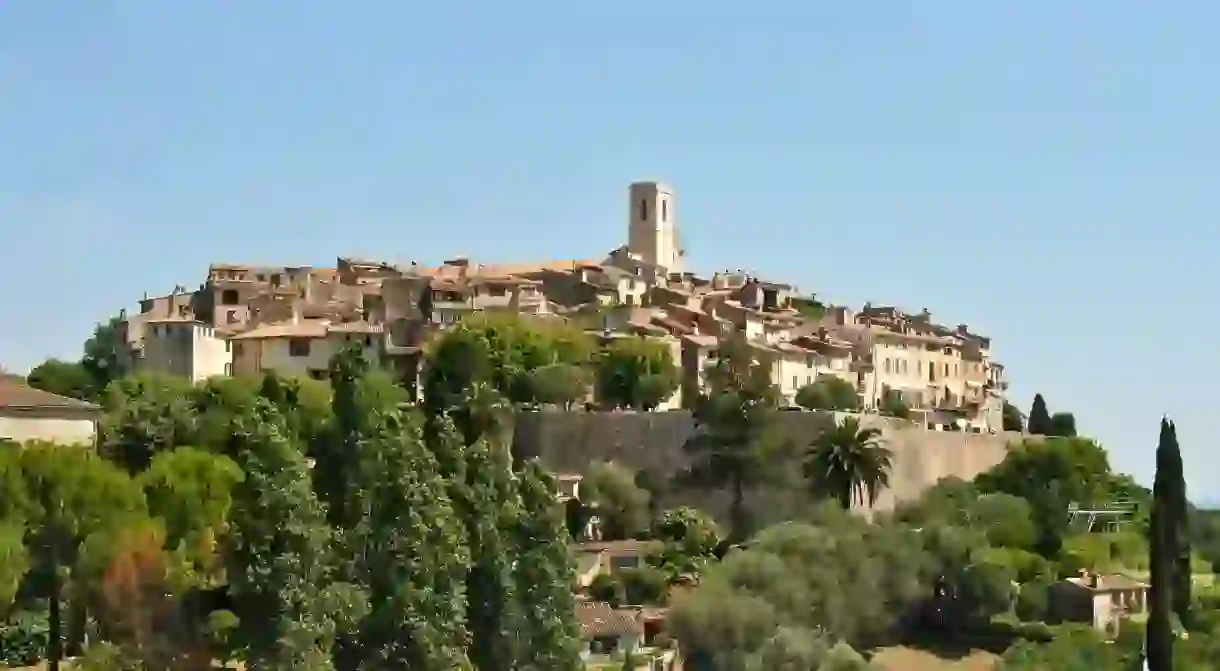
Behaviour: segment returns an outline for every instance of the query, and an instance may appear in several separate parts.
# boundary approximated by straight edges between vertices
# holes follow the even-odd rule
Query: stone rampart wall
[[[519,414],[515,425],[514,448],[519,456],[539,457],[551,468],[559,472],[582,473],[594,461],[612,460],[638,470],[648,470],[659,476],[670,476],[681,470],[685,463],[682,446],[694,428],[691,416],[685,411],[643,413],[627,412],[579,412],[541,411]],[[882,494],[875,509],[891,509],[895,502],[914,498],[942,477],[953,476],[968,480],[1002,461],[1009,443],[1021,440],[1021,434],[1011,433],[992,435],[927,430],[911,422],[865,414],[861,421],[865,427],[881,427],[886,446],[894,452],[890,488]],[[798,442],[811,443],[821,431],[845,414],[825,412],[780,412],[779,420],[787,437]]]

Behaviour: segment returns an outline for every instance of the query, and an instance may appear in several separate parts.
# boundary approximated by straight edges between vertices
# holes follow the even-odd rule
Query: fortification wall
[[[695,426],[688,411],[642,413],[628,412],[580,412],[540,411],[519,414],[514,431],[514,450],[519,456],[538,457],[555,471],[581,473],[594,461],[610,460],[666,478],[680,471],[687,461],[681,448]],[[908,421],[871,415],[859,416],[863,426],[881,428],[884,442],[894,455],[890,486],[876,503],[875,510],[891,509],[896,502],[913,499],[941,478],[949,476],[970,479],[1003,460],[1008,444],[1022,439],[1021,433],[983,434],[931,431]],[[848,415],[828,412],[782,412],[777,414],[785,436],[794,442],[808,444],[834,422]]]

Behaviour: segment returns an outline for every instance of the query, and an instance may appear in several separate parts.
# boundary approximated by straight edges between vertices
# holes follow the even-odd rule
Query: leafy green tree
[[[25,529],[23,525],[11,520],[0,520],[0,620],[6,617],[21,584],[30,566],[30,557],[23,543]]]
[[[1025,428],[1025,421],[1023,415],[1017,407],[1005,401],[1003,406],[1002,415],[1002,426],[1004,431],[1011,432],[1022,432]]]
[[[124,524],[128,520],[145,516],[145,502],[139,487],[122,471],[91,452],[72,445],[65,446],[33,441],[26,443],[21,454],[21,466],[27,492],[34,507],[30,514],[28,546],[36,564],[45,569],[49,582],[46,594],[49,606],[50,628],[50,648],[47,656],[51,669],[57,670],[65,652],[61,606],[64,573],[70,577],[83,541],[92,534]],[[73,632],[74,641],[82,632]]]
[[[97,388],[95,380],[81,363],[64,361],[57,359],[49,359],[32,368],[25,381],[30,387],[58,395],[82,400],[93,401],[97,399],[101,390]]]
[[[688,483],[708,489],[727,489],[729,493],[730,539],[742,539],[748,534],[745,501],[747,489],[768,479],[770,466],[778,460],[772,458],[786,446],[776,431],[775,412],[781,400],[771,380],[770,366],[766,361],[757,359],[745,341],[729,341],[721,348],[721,357],[707,369],[707,391],[698,399],[694,415],[697,427],[683,447],[691,463],[683,477]]]
[[[665,511],[653,522],[652,538],[662,544],[661,550],[648,558],[649,563],[663,571],[667,582],[672,584],[689,577],[697,579],[714,561],[723,540],[721,532],[714,519],[696,508],[682,507]]]
[[[1071,412],[1055,412],[1050,419],[1050,431],[1047,435],[1062,437],[1076,437],[1077,433],[1075,417]]]
[[[585,668],[579,656],[579,626],[575,619],[574,580],[574,562],[566,544],[563,515],[557,500],[557,486],[553,477],[534,460],[524,465],[518,481],[522,510],[515,532],[514,544],[516,561],[513,570],[520,611],[526,616],[521,619],[519,669],[542,671],[576,671]]]
[[[106,389],[102,402],[104,410],[100,430],[99,448],[103,455],[126,468],[130,473],[138,473],[147,467],[156,454],[184,444],[191,444],[198,433],[198,415],[192,399],[192,388],[189,381],[174,376],[150,374],[120,379]]]
[[[116,316],[96,326],[92,335],[84,345],[84,354],[80,363],[93,380],[94,388],[100,392],[106,388],[110,382],[124,377],[131,373],[131,361],[127,345],[122,336],[122,318]]]
[[[834,375],[820,375],[813,383],[804,386],[799,389],[795,398],[796,403],[802,407],[812,410],[853,411],[859,409],[861,404],[859,395],[852,384]]]
[[[245,479],[234,491],[233,533],[229,536],[225,554],[234,612],[241,621],[237,632],[251,669],[277,669],[290,668],[319,670],[332,668],[331,649],[334,627],[332,611],[327,607],[332,572],[329,549],[335,535],[325,521],[325,512],[311,489],[306,461],[300,449],[285,438],[285,422],[266,401],[259,401],[256,413],[238,418],[235,428]]]
[[[1020,643],[1006,651],[996,671],[1041,671],[1048,668],[1057,671],[1130,671],[1133,660],[1127,652],[1108,642],[1097,632],[1086,626],[1077,626],[1066,629],[1047,644],[1027,642]]]
[[[1044,399],[1040,393],[1035,395],[1027,421],[1027,429],[1030,434],[1037,435],[1052,435],[1054,428],[1051,422],[1051,417]]]
[[[893,390],[886,390],[881,400],[880,411],[883,415],[902,419],[906,419],[910,417],[910,409],[900,392]]]
[[[468,612],[467,625],[471,641],[470,658],[476,669],[484,671],[513,669],[519,660],[517,642],[514,636],[522,624],[512,570],[513,530],[520,524],[522,513],[521,500],[513,473],[509,451],[501,442],[481,440],[465,449],[466,480],[464,508],[461,512],[466,524],[466,534],[471,552],[471,567],[467,577]]]
[[[591,376],[586,368],[568,363],[556,363],[542,366],[535,369],[528,374],[526,381],[530,388],[530,394],[537,403],[571,409],[572,405],[586,397],[591,385]]]
[[[670,348],[666,343],[641,337],[617,338],[595,359],[597,395],[601,405],[616,408],[630,408],[640,410],[653,410],[675,392],[678,386],[679,374]]]
[[[861,428],[858,418],[848,416],[817,437],[808,452],[805,466],[806,476],[815,495],[832,497],[846,510],[855,505],[873,505],[881,491],[888,486],[893,457],[892,452],[884,446],[881,431],[875,428]]]
[[[1048,558],[1058,554],[1068,523],[1066,511],[1071,503],[1088,505],[1102,503],[1106,498],[1112,475],[1106,453],[1096,442],[1082,438],[1049,438],[1027,440],[1011,446],[1003,461],[974,480],[983,492],[1001,492],[1026,499],[1033,508],[1033,519],[1038,532],[1037,550]]]
[[[622,540],[634,537],[649,526],[649,493],[635,484],[634,472],[614,462],[596,462],[590,466],[588,473],[582,479],[580,485],[580,499],[598,516],[603,540]]]
[[[144,490],[150,514],[164,522],[168,546],[185,552],[198,572],[213,569],[216,544],[228,530],[228,521],[233,502],[232,492],[246,478],[239,466],[230,458],[190,447],[181,447],[174,450],[158,454],[137,480]]]
[[[419,423],[395,409],[375,416],[360,443],[358,471],[353,473],[359,521],[352,532],[359,581],[366,585],[373,608],[361,625],[356,648],[361,663],[379,669],[409,669],[445,671],[464,668],[467,663],[465,651],[466,579],[470,555],[462,542],[463,528],[453,509],[436,461],[424,444]]]
[[[315,477],[318,483],[318,492],[326,505],[329,519],[334,526],[345,529],[351,528],[356,521],[352,506],[351,481],[358,462],[361,437],[369,419],[366,408],[362,408],[360,389],[361,382],[369,372],[369,366],[359,343],[349,343],[330,359],[330,379],[333,393],[332,402],[333,419],[331,439],[315,453],[316,463]]]
[[[1171,671],[1173,667],[1173,633],[1171,620],[1175,604],[1174,592],[1176,585],[1175,575],[1179,553],[1177,532],[1180,522],[1176,517],[1178,505],[1176,497],[1182,470],[1180,454],[1171,423],[1163,418],[1161,423],[1160,438],[1156,454],[1156,472],[1153,490],[1153,506],[1150,533],[1151,563],[1147,633],[1147,665],[1150,671]]]
[[[292,435],[300,442],[313,448],[328,435],[332,410],[332,392],[328,382],[304,376],[285,377],[269,370],[263,376],[259,386],[258,395],[269,401],[285,417]]]

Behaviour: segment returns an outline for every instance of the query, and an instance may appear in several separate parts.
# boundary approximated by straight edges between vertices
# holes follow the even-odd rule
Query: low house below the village
[[[41,440],[70,444],[94,445],[97,433],[97,425],[100,409],[97,405],[76,399],[65,397],[35,389],[17,380],[0,377],[0,438],[21,442]]]
[[[1053,621],[1068,621],[1088,623],[1096,629],[1117,636],[1121,619],[1129,615],[1145,613],[1147,608],[1148,585],[1125,575],[1117,574],[1104,575],[1082,571],[1079,577],[1066,579],[1052,586],[1049,605]]]

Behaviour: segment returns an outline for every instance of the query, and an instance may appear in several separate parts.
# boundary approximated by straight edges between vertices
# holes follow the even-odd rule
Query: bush
[[[637,605],[658,605],[664,603],[667,591],[667,582],[666,575],[662,570],[650,567],[622,569],[619,574],[626,603]]]
[[[617,607],[623,602],[625,597],[623,585],[617,577],[609,574],[598,574],[592,581],[589,588],[590,595],[594,600],[607,602],[612,606]]]
[[[19,611],[0,626],[0,664],[16,667],[32,665],[41,660],[49,644],[49,624],[46,612]]]
[[[1046,619],[1049,609],[1051,583],[1046,579],[1038,579],[1021,585],[1017,596],[1015,609],[1017,617],[1026,622],[1039,622]]]

